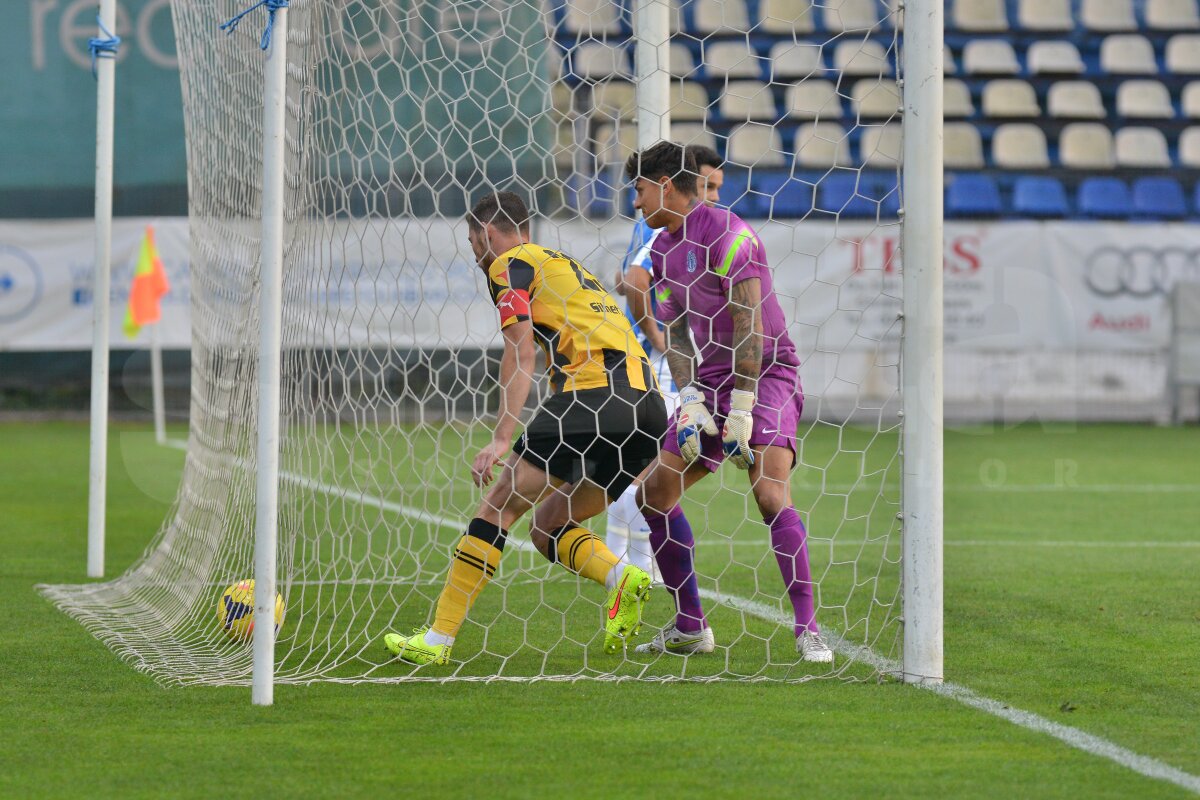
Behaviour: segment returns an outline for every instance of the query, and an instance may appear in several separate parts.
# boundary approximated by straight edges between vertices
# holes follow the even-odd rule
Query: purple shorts
[[[770,446],[787,447],[796,455],[796,435],[803,406],[803,397],[797,369],[777,366],[769,369],[758,381],[756,403],[752,411],[754,423],[750,441],[751,446]],[[733,381],[727,381],[728,388],[717,392],[701,384],[695,385],[704,392],[707,407],[714,409],[718,435],[701,434],[701,454],[697,462],[702,464],[711,472],[715,472],[726,457],[722,445],[721,433],[729,408]],[[679,410],[677,410],[665,435],[662,450],[679,456],[677,428]]]

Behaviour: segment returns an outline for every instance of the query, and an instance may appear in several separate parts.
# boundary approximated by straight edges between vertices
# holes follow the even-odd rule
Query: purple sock
[[[781,572],[785,588],[793,606],[795,622],[795,633],[797,637],[806,630],[819,634],[819,628],[815,619],[814,594],[806,542],[806,530],[797,511],[792,507],[787,507],[772,519],[764,518],[771,531],[771,541]]]
[[[693,564],[694,537],[691,528],[680,506],[676,505],[666,516],[646,510],[644,514],[650,531],[650,543],[665,584],[675,601],[677,609],[676,625],[679,630],[686,632],[695,632],[704,628],[706,623],[699,595],[697,579]]]

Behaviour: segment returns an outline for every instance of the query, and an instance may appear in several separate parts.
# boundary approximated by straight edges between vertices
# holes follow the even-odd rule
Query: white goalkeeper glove
[[[714,419],[705,404],[703,393],[691,385],[681,389],[679,396],[681,405],[677,428],[677,440],[681,456],[687,464],[691,464],[699,457],[701,450],[700,435],[702,431],[709,435],[715,436],[718,432]]]
[[[731,409],[726,419],[722,436],[724,452],[736,467],[747,470],[755,461],[749,442],[753,426],[752,412],[755,402],[755,393],[734,389],[731,395]]]

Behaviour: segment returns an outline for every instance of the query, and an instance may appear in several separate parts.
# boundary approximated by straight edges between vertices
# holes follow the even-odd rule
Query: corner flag
[[[124,332],[131,339],[136,337],[142,326],[159,320],[161,316],[160,300],[169,290],[169,284],[155,243],[153,228],[148,225],[143,239],[130,293],[129,303],[123,325]]]

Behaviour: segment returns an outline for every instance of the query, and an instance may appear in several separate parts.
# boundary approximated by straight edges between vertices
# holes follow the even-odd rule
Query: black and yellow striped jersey
[[[501,254],[488,268],[489,289],[500,313],[502,329],[520,320],[531,319],[536,339],[546,355],[552,386],[555,391],[574,391],[610,386],[610,378],[644,391],[652,387],[647,357],[628,321],[615,301],[597,280],[574,259],[560,252],[534,244],[522,244]]]

